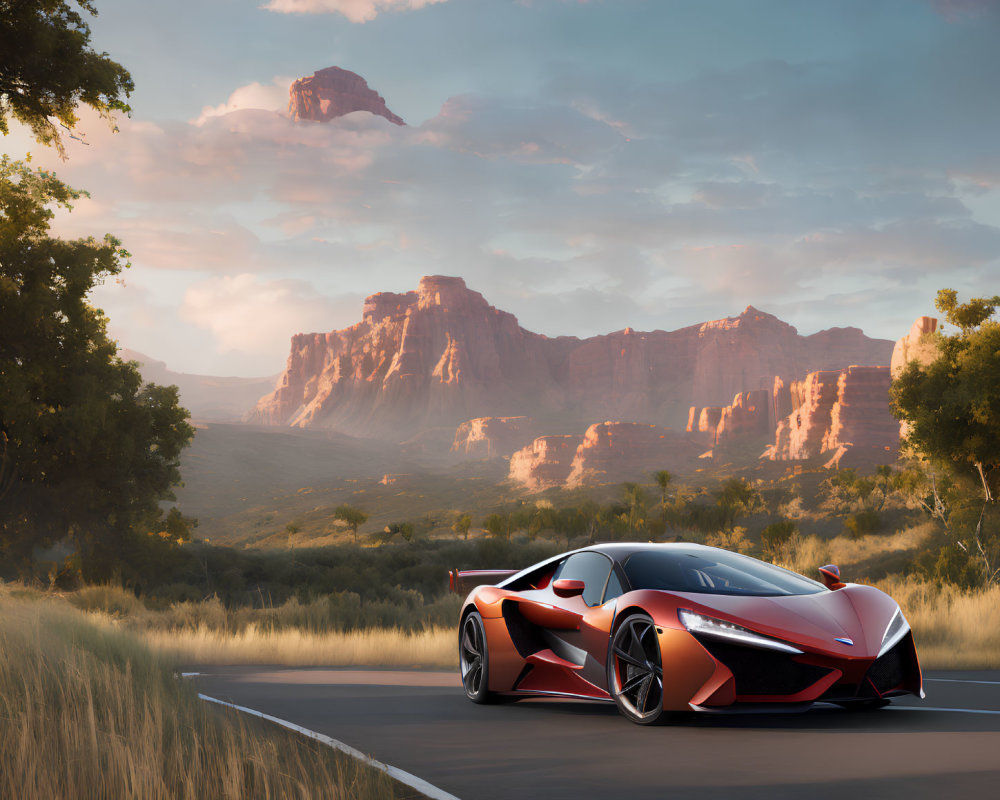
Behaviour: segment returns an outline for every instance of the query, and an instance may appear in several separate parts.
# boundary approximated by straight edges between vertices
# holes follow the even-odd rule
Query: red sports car
[[[593,546],[554,557],[521,571],[453,571],[450,578],[456,592],[475,585],[462,607],[459,628],[460,670],[465,691],[471,700],[481,704],[499,696],[556,695],[614,701],[623,715],[638,724],[652,724],[676,710],[721,711],[767,706],[797,709],[821,700],[850,708],[878,707],[899,694],[923,695],[921,674],[910,628],[895,600],[872,586],[841,583],[835,565],[820,569],[825,584],[741,554],[694,544],[617,543]]]

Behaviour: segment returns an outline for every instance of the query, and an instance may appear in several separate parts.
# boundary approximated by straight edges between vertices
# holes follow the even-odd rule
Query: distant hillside
[[[139,352],[123,349],[120,354],[123,359],[137,361],[145,381],[165,385],[174,385],[178,387],[182,406],[189,410],[193,419],[209,421],[239,421],[254,408],[260,397],[274,389],[277,376],[257,378],[218,377],[175,372],[167,368],[165,362],[155,360]]]

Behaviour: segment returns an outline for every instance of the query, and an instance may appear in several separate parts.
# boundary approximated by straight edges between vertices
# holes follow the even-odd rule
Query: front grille
[[[904,680],[906,663],[904,645],[909,645],[909,638],[904,636],[904,639],[875,661],[868,670],[867,677],[878,692],[882,694],[898,687]]]
[[[744,696],[761,695],[791,695],[803,691],[831,672],[828,668],[796,662],[791,654],[733,644],[708,637],[696,636],[698,640],[713,656],[731,670],[735,680],[735,694]]]

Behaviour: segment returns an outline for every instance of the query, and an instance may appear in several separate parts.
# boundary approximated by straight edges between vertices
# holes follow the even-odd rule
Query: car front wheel
[[[644,725],[658,724],[663,718],[663,673],[659,641],[653,620],[646,614],[633,614],[624,620],[614,634],[607,664],[609,690],[621,713],[632,722]]]

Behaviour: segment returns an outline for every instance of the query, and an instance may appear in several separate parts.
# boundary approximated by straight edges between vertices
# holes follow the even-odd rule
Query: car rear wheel
[[[469,699],[476,703],[486,703],[491,701],[492,695],[488,690],[489,665],[487,640],[481,615],[474,610],[464,618],[459,633],[460,668],[463,686]]]
[[[632,722],[644,725],[657,724],[663,720],[663,673],[659,641],[653,620],[646,614],[633,614],[624,620],[614,634],[607,664],[609,690],[621,713]]]

